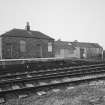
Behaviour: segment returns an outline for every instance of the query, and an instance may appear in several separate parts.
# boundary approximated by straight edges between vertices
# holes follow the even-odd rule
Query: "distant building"
[[[10,59],[27,58],[34,58],[49,57],[53,57],[54,55],[54,39],[38,31],[34,31],[30,30],[30,27],[28,22],[25,29],[13,29],[5,33],[0,36],[0,46],[1,44],[0,51],[0,57],[3,59]]]
[[[55,57],[76,57],[75,51],[75,47],[71,44],[71,42],[62,41],[58,40],[60,41],[55,41],[54,45],[55,47]],[[77,55],[77,57],[78,57],[78,56]]]
[[[94,59],[101,59],[103,55],[103,49],[100,45],[96,43],[92,43],[80,42],[76,41],[72,42],[63,41],[57,40],[59,41],[55,41],[55,57],[72,57],[81,58],[92,59],[96,58]]]

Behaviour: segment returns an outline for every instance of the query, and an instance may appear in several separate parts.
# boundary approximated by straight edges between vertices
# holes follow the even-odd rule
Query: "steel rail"
[[[63,72],[61,72],[50,74],[46,74],[42,75],[44,74],[40,75],[41,74],[31,77],[32,78],[23,77],[25,78],[16,79],[12,79],[8,80],[10,79],[6,80],[0,81],[0,84],[14,83],[19,82],[28,81],[35,80],[33,81],[44,79],[49,79],[63,77],[68,77],[66,76],[74,77],[84,75],[91,74],[104,73],[105,73],[105,69],[101,68],[101,70],[93,68],[91,68],[91,71],[86,69],[85,68],[85,72],[84,69],[77,71],[73,71],[75,72],[71,71],[65,72],[67,71]]]
[[[99,69],[105,66],[105,64],[98,64],[96,65],[87,65],[89,66],[85,65],[77,67],[69,67],[59,68],[55,68],[51,69],[43,70],[42,69],[37,71],[30,71],[30,70],[26,72],[22,73],[11,74],[7,75],[2,75],[1,74],[0,79],[5,78],[12,78],[18,76],[22,76],[30,74],[35,74],[44,73],[44,74],[49,72],[49,73],[53,72],[57,72],[61,71],[59,72],[66,70],[66,72],[69,71],[75,71],[76,68],[76,71],[80,71],[77,69],[85,69],[83,70],[88,69],[90,69],[90,67],[95,67],[95,69]]]

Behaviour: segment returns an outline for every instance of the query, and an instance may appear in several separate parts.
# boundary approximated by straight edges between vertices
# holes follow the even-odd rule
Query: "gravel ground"
[[[46,95],[40,96],[35,95],[22,99],[17,100],[15,99],[7,100],[9,101],[3,104],[0,105],[105,105],[105,85],[93,86],[85,85],[87,86],[78,86],[72,89],[64,90],[57,92],[50,92]]]

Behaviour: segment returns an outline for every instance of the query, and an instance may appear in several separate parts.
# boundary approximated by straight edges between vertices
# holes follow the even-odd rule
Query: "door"
[[[82,48],[80,48],[80,58],[84,58],[84,49]]]
[[[43,57],[42,54],[42,46],[39,44],[37,44],[36,47],[36,57],[39,58]]]
[[[6,49],[5,57],[6,59],[10,59],[13,58],[13,45],[8,43],[7,45],[6,43],[5,51]]]
[[[65,57],[65,51],[66,50],[62,49],[60,51],[60,57]]]

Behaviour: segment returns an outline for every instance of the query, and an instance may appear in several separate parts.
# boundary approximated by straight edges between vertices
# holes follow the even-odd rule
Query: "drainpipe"
[[[2,37],[0,37],[0,55],[1,53],[0,58],[1,60],[2,58]]]
[[[103,59],[103,47],[102,49],[102,61]]]

